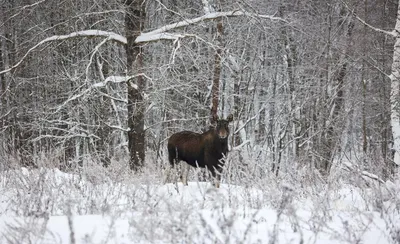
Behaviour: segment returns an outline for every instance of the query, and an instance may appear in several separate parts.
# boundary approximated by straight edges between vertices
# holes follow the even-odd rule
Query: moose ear
[[[228,123],[229,122],[232,122],[233,120],[233,116],[231,113],[227,118]]]
[[[217,114],[214,114],[212,117],[212,121],[215,122],[217,122],[219,118]]]

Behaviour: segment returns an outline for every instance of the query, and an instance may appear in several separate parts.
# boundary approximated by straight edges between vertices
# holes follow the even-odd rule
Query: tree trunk
[[[212,86],[212,99],[211,116],[211,120],[217,115],[219,100],[219,89],[220,85],[221,69],[221,64],[222,44],[223,26],[221,18],[220,20],[219,18],[217,25],[217,49],[215,54],[214,63],[213,83]]]
[[[391,82],[391,92],[390,96],[391,108],[391,122],[393,138],[394,162],[396,165],[400,166],[400,121],[399,104],[400,86],[399,87],[400,72],[400,18],[399,20],[400,14],[400,1],[399,1],[396,24],[395,27],[396,36],[394,48],[392,67],[392,72],[390,76]]]
[[[344,54],[339,57],[338,60],[341,64],[334,78],[335,84],[335,92],[337,92],[333,94],[333,103],[331,109],[331,113],[329,117],[329,123],[326,134],[324,153],[323,161],[321,171],[324,174],[329,175],[330,170],[332,166],[332,162],[334,157],[340,152],[340,144],[342,133],[341,128],[343,128],[343,117],[341,114],[344,109],[344,97],[345,89],[344,91],[345,76],[347,75],[348,63],[348,57],[351,50],[351,41],[354,24],[351,16],[347,24],[347,30],[345,35],[346,41],[346,46],[344,52]],[[339,20],[338,26],[342,26],[343,22]],[[345,13],[344,11],[340,13],[344,17]]]
[[[145,142],[144,115],[145,107],[143,94],[146,84],[145,78],[139,74],[136,78],[132,78],[127,81],[128,97],[128,144],[130,156],[130,160],[129,164],[131,169],[137,171],[143,166],[145,158]],[[135,43],[136,38],[139,36],[144,27],[145,15],[145,7],[144,0],[129,0],[125,2],[126,7],[125,22],[125,27],[127,42],[126,46],[127,64],[127,76],[131,75],[141,73],[143,66],[143,55],[142,48],[139,44]]]
[[[362,64],[361,73],[362,97],[362,112],[361,110],[362,116],[362,132],[363,144],[362,148],[363,152],[363,160],[367,154],[368,144],[367,137],[366,112],[366,102],[367,84],[365,79],[366,67],[366,63],[365,59],[363,59]],[[368,14],[367,1],[368,0],[364,0],[364,10],[365,20],[367,21]],[[362,36],[364,40],[366,39],[367,35],[367,26],[364,25],[363,28]],[[364,54],[367,52],[367,49],[365,41],[362,48]]]
[[[368,146],[367,135],[366,113],[366,97],[367,85],[365,80],[364,79],[364,67],[362,73],[362,77],[361,81],[362,85],[362,96],[363,94],[362,101],[362,132],[363,144],[362,148],[363,152],[363,159],[367,153]]]

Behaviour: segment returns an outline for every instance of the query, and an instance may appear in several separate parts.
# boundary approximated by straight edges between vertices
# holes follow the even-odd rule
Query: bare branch
[[[85,31],[80,31],[71,33],[66,35],[57,35],[49,37],[41,41],[27,51],[24,56],[20,59],[18,63],[17,63],[11,67],[2,71],[0,71],[0,74],[6,73],[11,71],[16,68],[24,61],[27,56],[37,48],[42,45],[49,42],[63,40],[78,37],[106,37],[110,39],[111,40],[124,44],[127,42],[125,37],[116,33],[98,30],[83,30]]]
[[[98,87],[102,87],[106,86],[108,82],[116,83],[120,83],[125,82],[133,78],[135,78],[139,76],[142,76],[148,79],[148,80],[152,80],[150,79],[152,78],[143,73],[138,73],[138,74],[130,76],[110,76],[106,78],[103,82],[96,83],[91,86],[96,88]]]
[[[395,30],[389,31],[384,30],[379,28],[377,28],[369,24],[362,19],[356,15],[354,14],[358,21],[360,21],[360,22],[373,30],[384,34],[387,35],[395,37],[397,36],[397,32]]]
[[[397,36],[397,34],[395,30],[389,31],[384,30],[379,28],[377,28],[371,25],[362,19],[355,13],[354,9],[351,9],[345,1],[342,1],[342,2],[347,9],[353,14],[356,19],[366,26],[373,30],[384,34],[387,35],[395,37]]]
[[[178,34],[168,34],[167,32],[175,29],[188,26],[204,21],[216,19],[224,17],[229,17],[246,16],[266,19],[278,21],[288,22],[282,18],[269,15],[260,15],[238,10],[223,12],[218,12],[208,13],[202,16],[196,18],[180,21],[172,24],[166,25],[162,27],[146,33],[142,33],[134,42],[139,43],[153,41],[158,40],[157,36],[162,39],[171,39],[173,40],[181,36]]]
[[[245,141],[239,145],[232,148],[231,150],[234,151],[238,151],[242,149],[243,147],[252,142],[249,140],[247,140]]]
[[[380,178],[376,175],[368,172],[366,171],[361,171],[357,169],[354,165],[349,162],[343,162],[342,165],[346,167],[344,169],[351,172],[355,172],[355,171],[360,173],[363,177],[367,177],[368,178],[376,181],[382,184],[385,184],[385,182]]]
[[[37,2],[36,2],[32,4],[24,6],[19,9],[19,10],[20,11],[9,18],[13,18],[21,14],[23,10],[27,10],[26,9],[34,7],[48,0],[42,0]]]
[[[56,113],[58,113],[64,106],[70,102],[75,100],[79,98],[84,96],[84,95],[89,93],[91,90],[91,88],[89,88],[85,90],[80,93],[73,96],[69,98],[65,101],[64,102],[63,104],[59,105],[55,112]]]
[[[128,132],[130,130],[129,128],[125,128],[121,126],[111,125],[104,122],[102,123],[104,124],[110,128],[113,129],[119,130],[124,132]]]
[[[200,17],[195,18],[181,21],[172,24],[166,25],[162,27],[152,31],[145,33],[143,33],[136,38],[135,43],[143,43],[161,40],[176,40],[188,36],[183,34],[175,33],[168,33],[168,31],[187,26],[195,24],[203,21],[215,19],[223,17],[249,16],[251,17],[267,19],[275,21],[280,21],[287,22],[285,19],[278,17],[267,15],[262,15],[236,10],[237,11],[219,12],[215,12],[206,14]],[[11,67],[4,70],[0,71],[0,75],[11,71],[18,67],[25,60],[28,55],[40,46],[46,43],[54,41],[58,41],[72,38],[81,37],[105,37],[109,40],[115,41],[124,45],[127,43],[127,38],[117,33],[99,30],[85,30],[81,31],[73,32],[66,35],[55,35],[47,38],[41,41],[34,46],[29,49],[24,55],[16,64]],[[102,42],[100,45],[104,44]]]

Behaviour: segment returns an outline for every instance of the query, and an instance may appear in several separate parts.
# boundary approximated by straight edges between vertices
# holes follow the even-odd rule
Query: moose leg
[[[169,164],[166,169],[165,172],[165,177],[164,184],[168,183],[170,179],[169,180],[171,173],[171,168],[174,172],[173,173],[176,179],[176,176],[175,168],[174,166],[177,161],[175,158],[174,151],[169,151]],[[175,178],[175,182],[176,180]]]
[[[220,184],[221,174],[222,168],[219,164],[219,163],[218,159],[217,159],[211,155],[206,153],[205,156],[205,160],[207,169],[209,170],[212,176],[212,180],[214,181],[214,186],[217,188],[219,188]]]
[[[214,181],[214,185],[217,189],[218,188],[220,187],[221,175],[222,168],[218,166],[209,166],[208,168],[212,176],[212,180]]]
[[[188,176],[190,168],[190,165],[187,163],[183,163],[181,164],[182,166],[182,175],[181,173],[182,179],[182,183],[187,186],[188,184]]]
[[[217,166],[215,170],[215,173],[216,175],[214,179],[214,183],[216,188],[219,188],[220,186],[221,179],[222,175],[222,167],[218,166]]]
[[[179,174],[178,176],[179,171],[178,166],[177,168],[175,164],[170,164],[165,171],[165,177],[164,184],[169,183],[171,182],[171,175],[172,173],[172,183],[175,183],[175,185],[178,181]]]
[[[168,167],[167,165],[164,173],[165,175],[164,184],[168,183],[169,181],[171,171],[171,167],[172,169],[173,167],[172,165],[168,165]]]

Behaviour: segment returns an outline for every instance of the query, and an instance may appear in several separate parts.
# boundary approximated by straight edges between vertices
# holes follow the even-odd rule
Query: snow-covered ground
[[[370,189],[364,190],[348,184],[336,189],[322,188],[317,191],[300,190],[288,184],[277,184],[273,187],[256,184],[251,187],[246,187],[224,184],[218,190],[208,183],[189,182],[189,186],[184,186],[180,183],[163,185],[156,183],[125,181],[114,181],[100,176],[95,180],[80,176],[47,169],[29,171],[25,169],[21,171],[3,172],[0,177],[0,243],[324,243],[363,243],[367,244],[384,243],[396,243],[400,235],[399,207],[395,197],[383,197],[374,203]]]

